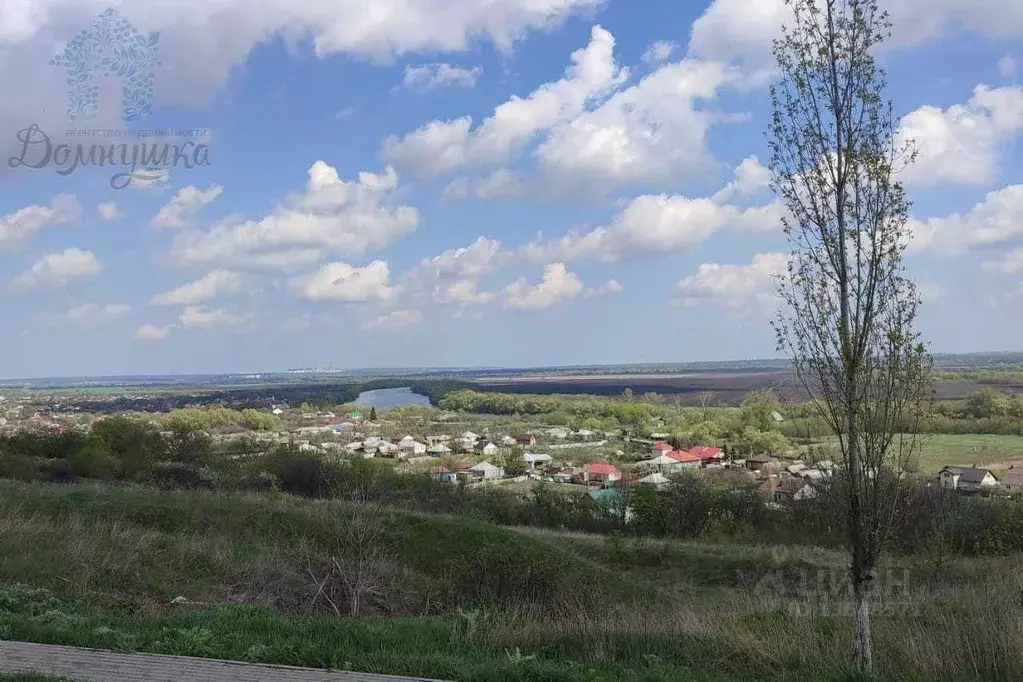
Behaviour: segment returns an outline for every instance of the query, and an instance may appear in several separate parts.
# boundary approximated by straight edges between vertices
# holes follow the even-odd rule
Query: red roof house
[[[614,465],[607,463],[598,463],[587,464],[584,469],[584,478],[589,482],[607,482],[620,480],[622,476],[620,471]]]
[[[723,452],[720,448],[707,446],[697,446],[690,449],[690,452],[702,460],[712,460],[723,459]]]

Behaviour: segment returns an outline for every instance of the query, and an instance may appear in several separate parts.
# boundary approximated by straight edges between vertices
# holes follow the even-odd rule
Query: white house
[[[539,454],[527,453],[522,456],[529,469],[535,469],[537,465],[543,466],[551,463],[553,459],[549,454]]]
[[[505,435],[501,440],[501,445],[508,447],[513,447],[517,444],[517,440],[514,437]]]
[[[482,450],[482,454],[489,456],[499,454],[500,450],[498,446],[491,442],[486,444]]]
[[[387,441],[382,441],[377,448],[378,451],[381,456],[392,457],[397,456],[401,451],[398,445]]]
[[[281,415],[285,412],[281,409],[282,408],[276,407],[272,410],[272,414],[277,415]]]
[[[939,481],[942,487],[965,492],[977,492],[983,489],[990,489],[998,485],[998,481],[989,470],[972,467],[945,467],[938,474]]]
[[[399,442],[398,446],[402,455],[405,456],[418,456],[427,455],[428,445],[415,441],[411,436],[407,436]]]
[[[503,478],[505,473],[503,469],[485,461],[477,464],[469,468],[474,477],[486,480],[498,479]]]

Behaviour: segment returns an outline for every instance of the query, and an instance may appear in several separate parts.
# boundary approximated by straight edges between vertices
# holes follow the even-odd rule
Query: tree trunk
[[[869,672],[873,668],[870,624],[869,617],[869,602],[868,587],[865,581],[854,574],[853,579],[854,602],[853,625],[854,666],[858,671]]]

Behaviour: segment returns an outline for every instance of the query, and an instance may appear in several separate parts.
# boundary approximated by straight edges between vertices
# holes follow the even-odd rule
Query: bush
[[[55,459],[43,462],[40,466],[40,470],[46,480],[53,483],[73,483],[78,480],[78,475],[73,465],[68,460],[62,459]]]
[[[307,497],[327,497],[338,488],[341,481],[340,470],[336,467],[318,459],[308,458],[290,458],[286,456],[277,458],[273,465],[272,473],[280,482],[281,489],[286,492]]]
[[[211,473],[192,464],[177,462],[162,462],[155,465],[147,477],[149,482],[161,488],[168,489],[214,489],[216,485]]]

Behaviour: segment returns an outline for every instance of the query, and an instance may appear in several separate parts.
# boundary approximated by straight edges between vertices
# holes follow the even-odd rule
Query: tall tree
[[[914,409],[927,395],[930,359],[914,327],[920,298],[902,263],[910,235],[907,227],[909,204],[896,175],[915,156],[911,145],[900,142],[892,104],[885,99],[886,75],[876,64],[872,52],[891,34],[888,17],[875,0],[785,0],[793,13],[774,46],[780,78],[772,89],[773,115],[770,130],[772,185],[787,211],[784,226],[792,252],[787,272],[779,277],[779,292],[785,304],[775,323],[779,347],[792,358],[794,370],[828,427],[836,434],[844,467],[835,484],[839,487],[847,529],[853,599],[853,664],[861,670],[872,669],[869,603],[875,570],[901,501],[901,471],[918,446],[913,436],[900,434],[900,427],[920,412]]]

